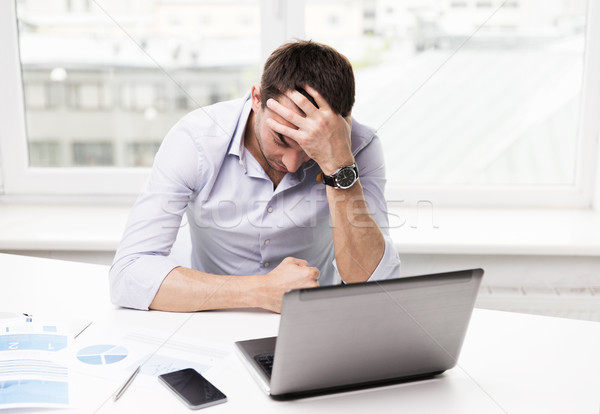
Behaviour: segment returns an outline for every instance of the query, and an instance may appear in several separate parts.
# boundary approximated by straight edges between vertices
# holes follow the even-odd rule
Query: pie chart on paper
[[[98,345],[94,345],[83,348],[77,353],[77,357],[81,362],[92,365],[109,365],[120,361],[126,358],[128,354],[128,352],[126,348],[122,346],[118,346],[107,344],[100,344]]]

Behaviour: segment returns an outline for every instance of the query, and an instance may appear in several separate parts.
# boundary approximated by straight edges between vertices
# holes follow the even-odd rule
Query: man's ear
[[[252,108],[254,111],[258,111],[261,107],[261,89],[259,85],[260,84],[253,84],[251,91]]]

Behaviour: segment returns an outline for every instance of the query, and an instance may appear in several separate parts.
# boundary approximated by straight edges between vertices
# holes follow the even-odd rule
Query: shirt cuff
[[[398,253],[397,253],[393,242],[389,237],[384,235],[384,253],[378,265],[367,281],[376,281],[399,278],[400,276],[400,268],[401,262]],[[347,284],[339,275],[339,270],[338,270],[335,258],[333,262],[336,272],[336,276],[341,278],[340,284]]]
[[[399,278],[400,276],[400,267],[401,261],[392,241],[389,237],[384,236],[384,254],[378,265],[369,278],[368,281],[376,281]]]
[[[119,306],[143,310],[148,310],[150,305],[161,285],[163,281],[170,271],[179,266],[173,259],[168,256],[156,255],[144,255],[127,258],[124,258],[117,262],[111,267],[109,275],[110,283],[110,290],[112,303]]]

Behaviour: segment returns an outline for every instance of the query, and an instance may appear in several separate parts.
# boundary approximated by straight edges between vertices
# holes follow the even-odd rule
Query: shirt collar
[[[249,91],[245,97],[245,102],[239,117],[234,134],[230,147],[228,154],[237,156],[245,167],[244,146],[244,134],[252,106],[252,104]]]
[[[244,135],[252,106],[250,91],[245,95],[245,102],[237,122],[236,128],[233,137],[228,154],[236,156],[246,172],[248,171],[245,154]],[[310,160],[305,163],[294,173],[288,173],[293,177],[290,177],[294,185],[300,182],[305,178],[307,170],[313,167],[315,164],[314,160]]]

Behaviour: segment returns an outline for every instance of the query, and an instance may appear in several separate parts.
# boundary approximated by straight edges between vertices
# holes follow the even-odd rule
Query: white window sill
[[[390,214],[390,233],[400,253],[413,254],[555,255],[600,256],[600,215],[592,210],[552,209],[437,209],[433,212],[426,210],[415,212],[391,209]],[[130,206],[109,207],[105,206],[50,206],[6,204],[0,206],[0,251],[115,251],[124,229]]]
[[[9,205],[0,205],[0,250],[7,251],[33,251],[37,250],[52,251],[115,251],[124,230],[130,207],[84,206],[65,206],[55,205],[45,206],[13,204]]]
[[[390,233],[400,253],[445,254],[559,255],[594,256],[600,255],[600,214],[590,209],[484,209],[447,208],[421,211],[410,214],[405,211],[390,211],[397,216],[391,216],[390,225]]]

